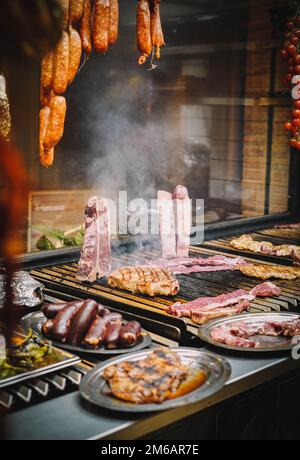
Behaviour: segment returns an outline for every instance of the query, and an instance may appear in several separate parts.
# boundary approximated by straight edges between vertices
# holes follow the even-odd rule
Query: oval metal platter
[[[183,363],[188,366],[191,372],[200,370],[205,372],[207,378],[204,384],[190,393],[175,399],[168,400],[160,404],[136,404],[123,401],[110,394],[108,384],[103,377],[103,372],[108,366],[120,364],[125,361],[134,362],[145,358],[154,350],[148,350],[109,360],[97,366],[83,378],[80,387],[80,393],[82,397],[90,403],[97,406],[115,411],[124,412],[145,413],[166,410],[194,403],[212,396],[223,388],[230,377],[231,373],[231,367],[227,360],[212,354],[193,348],[173,348],[172,351],[178,353]]]
[[[55,347],[60,348],[67,350],[76,354],[80,353],[83,354],[95,355],[108,356],[113,356],[127,354],[132,352],[142,350],[150,346],[152,342],[152,340],[148,332],[142,329],[142,333],[137,342],[135,346],[128,348],[124,349],[118,348],[119,349],[108,350],[103,347],[96,350],[92,350],[81,347],[65,344],[50,340]],[[41,329],[43,324],[45,320],[45,315],[41,312],[34,312],[27,315],[22,318],[21,323],[22,326],[25,330],[32,329],[43,338],[47,338],[43,334]]]
[[[212,321],[200,327],[198,333],[201,340],[211,345],[222,348],[227,350],[250,353],[282,352],[291,350],[296,346],[295,338],[289,337],[279,337],[257,336],[251,337],[251,340],[253,340],[259,344],[259,348],[247,348],[235,346],[232,346],[220,343],[212,339],[211,335],[211,331],[215,328],[224,324],[229,325],[242,322],[251,325],[259,323],[272,322],[282,322],[291,321],[296,319],[300,319],[300,315],[292,313],[261,313],[257,314],[253,313],[234,316],[229,318],[223,318]]]

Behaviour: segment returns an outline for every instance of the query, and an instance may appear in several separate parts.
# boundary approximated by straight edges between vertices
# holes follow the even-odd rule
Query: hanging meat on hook
[[[72,83],[75,78],[79,68],[81,59],[82,51],[82,45],[81,38],[77,30],[70,26],[69,31],[69,58],[68,81],[68,87]]]
[[[56,94],[63,94],[66,90],[68,85],[69,65],[70,43],[69,36],[67,32],[63,32],[62,37],[54,53],[54,58],[53,81],[53,89]]]
[[[94,8],[93,21],[93,40],[94,48],[96,52],[102,54],[106,54],[109,44],[109,33],[110,11],[110,4],[109,0],[95,0]]]
[[[40,132],[39,147],[39,151],[40,161],[42,165],[46,167],[50,167],[52,165],[54,158],[54,149],[53,147],[49,149],[44,148],[44,143],[48,125],[49,121],[50,112],[50,108],[48,107],[44,107],[40,112]]]
[[[138,62],[141,65],[145,64],[147,59],[150,55],[152,51],[151,28],[151,18],[149,2],[148,0],[138,0],[137,11],[137,45],[139,52],[140,50],[141,55]]]
[[[71,25],[78,23],[81,19],[83,15],[84,4],[84,0],[70,0],[69,11],[69,21]]]
[[[117,40],[118,36],[119,22],[119,1],[117,0],[110,0],[110,5],[109,26],[109,38],[108,42],[109,46],[114,45]]]
[[[84,5],[82,20],[81,19],[80,34],[82,43],[82,47],[88,57],[92,52],[92,44],[91,23],[91,0],[85,0]]]
[[[164,35],[163,33],[160,12],[160,0],[149,0],[151,17],[151,32],[152,46],[153,46],[156,58],[159,60],[161,56],[160,48],[165,45]]]
[[[62,10],[63,16],[63,27],[65,30],[68,26],[69,24],[69,0],[58,0],[58,2]]]

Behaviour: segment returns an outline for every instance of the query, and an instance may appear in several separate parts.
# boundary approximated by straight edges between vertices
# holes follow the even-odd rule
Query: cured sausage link
[[[150,0],[151,23],[151,32],[152,44],[156,49],[156,57],[159,61],[161,55],[160,50],[161,47],[165,45],[164,35],[163,33],[161,21],[160,10],[160,0]]]
[[[151,30],[151,20],[150,9],[148,0],[139,0],[137,7],[137,45],[138,49],[142,54],[139,59],[139,64],[141,65],[145,63],[147,58],[151,53],[152,49]]]
[[[46,151],[56,146],[58,142],[59,142],[63,135],[66,112],[66,99],[62,96],[55,96],[51,101],[50,107],[50,111],[49,120],[46,133],[43,144]]]
[[[82,45],[83,49],[88,56],[91,54],[92,50],[91,24],[91,0],[85,0],[84,5],[83,15],[81,23],[80,32],[81,39],[82,41]]]
[[[84,4],[84,0],[70,0],[69,13],[69,21],[71,25],[76,23],[80,21],[82,17],[83,13]]]
[[[82,52],[82,47],[81,38],[78,32],[71,26],[70,25],[69,34],[70,45],[69,48],[69,58],[68,81],[68,85],[70,85],[73,81],[78,71],[80,64]]]
[[[109,0],[95,0],[93,19],[93,40],[94,48],[97,53],[105,54],[107,52],[109,43],[109,32],[110,10],[110,4]]]
[[[66,90],[68,85],[69,65],[69,56],[70,52],[69,47],[70,49],[69,37],[68,33],[64,31],[62,37],[55,50],[54,55],[53,85],[54,93],[58,95],[63,94]]]
[[[42,88],[46,90],[51,90],[52,88],[53,80],[54,60],[54,55],[52,51],[46,55],[42,61],[41,68],[41,80]]]
[[[40,161],[43,166],[48,168],[49,167],[53,164],[54,158],[54,149],[55,148],[51,147],[49,149],[44,147],[44,142],[46,134],[48,127],[50,115],[50,107],[46,107],[40,110],[40,121],[39,144],[39,153]]]
[[[114,45],[117,40],[118,36],[119,22],[119,1],[117,0],[110,0],[110,6],[109,27],[109,38],[108,42],[109,46]]]

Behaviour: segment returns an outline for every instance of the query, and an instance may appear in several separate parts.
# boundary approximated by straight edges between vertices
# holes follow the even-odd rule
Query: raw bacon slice
[[[173,203],[172,194],[164,191],[158,191],[157,197],[158,201],[158,212],[160,229],[161,243],[162,255],[167,258],[176,256],[176,246],[175,227],[174,210]]]
[[[176,239],[176,251],[178,257],[187,257],[189,254],[190,240],[191,224],[192,226],[191,217],[191,204],[187,188],[181,185],[178,185],[175,190],[173,196],[174,213],[175,217]]]
[[[95,282],[99,278],[103,277],[109,274],[111,270],[111,256],[110,233],[110,218],[108,205],[106,200],[98,197],[94,197],[89,200],[85,213],[85,233],[83,249],[79,263],[76,278],[82,282]]]

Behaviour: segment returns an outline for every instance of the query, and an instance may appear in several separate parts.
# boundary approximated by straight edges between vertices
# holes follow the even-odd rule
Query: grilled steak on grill
[[[260,254],[271,255],[281,257],[292,257],[295,261],[300,262],[300,247],[293,245],[286,245],[276,246],[269,242],[259,241],[255,241],[250,235],[244,235],[236,239],[234,239],[230,242],[230,246],[236,249],[241,251],[245,250]]]
[[[146,266],[142,266],[138,267],[127,267],[116,270],[109,275],[108,280],[108,284],[112,287],[126,290],[138,294],[145,294],[151,296],[159,295],[168,296],[175,296],[179,291],[179,284],[175,277],[167,270],[164,269]]]
[[[280,266],[260,265],[247,265],[238,267],[241,273],[245,275],[250,277],[257,278],[265,280],[273,278],[279,279],[290,280],[294,280],[300,277],[300,269],[291,267]]]
[[[181,360],[177,353],[171,351],[166,349],[157,349],[144,359],[139,361],[125,362],[118,365],[113,365],[106,368],[102,377],[108,382],[113,395],[119,399],[137,404],[161,403],[166,400],[171,398],[176,392],[181,384],[186,378],[188,374],[188,368],[181,363]]]

